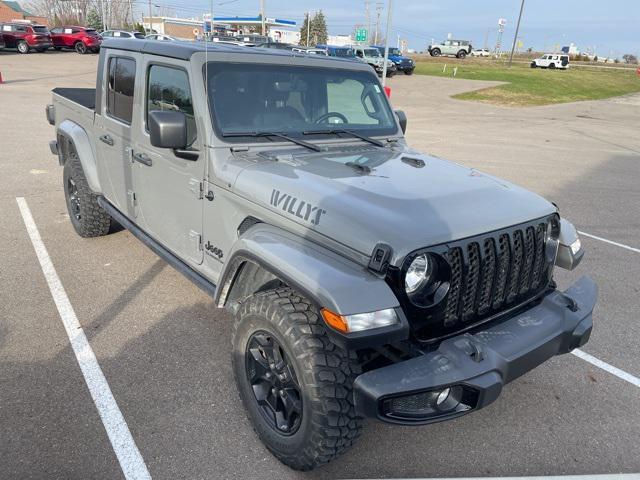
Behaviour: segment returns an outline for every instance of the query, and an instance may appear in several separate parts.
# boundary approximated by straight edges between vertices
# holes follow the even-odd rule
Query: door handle
[[[152,166],[152,159],[147,156],[146,154],[142,153],[134,153],[133,156],[133,160],[138,162],[147,166]]]
[[[106,135],[106,134],[99,137],[99,140],[106,144],[110,146],[112,146],[114,145],[114,141],[112,137],[110,135]]]

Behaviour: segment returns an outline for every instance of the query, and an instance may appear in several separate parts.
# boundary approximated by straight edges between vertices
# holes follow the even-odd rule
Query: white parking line
[[[581,231],[577,232],[581,235],[594,239],[613,245],[632,251],[636,253],[640,253],[640,249],[636,248],[616,242],[597,236]]]
[[[100,416],[125,478],[140,480],[151,478],[147,468],[113,395],[82,328],[42,240],[26,200],[18,196],[16,200],[25,225],[60,317],[63,323],[71,345],[93,400]]]
[[[618,368],[608,364],[579,349],[574,349],[571,353],[576,356],[609,373],[638,387],[640,387],[640,378],[634,376]]]

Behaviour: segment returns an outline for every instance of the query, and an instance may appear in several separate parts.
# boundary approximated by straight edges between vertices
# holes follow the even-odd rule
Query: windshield
[[[381,56],[379,51],[380,50],[371,48],[372,49],[365,49],[364,52],[365,56],[370,57],[379,57]]]
[[[309,131],[344,129],[357,130],[366,135],[391,135],[396,133],[397,127],[385,95],[374,72],[297,66],[249,64],[236,64],[209,62],[207,67],[209,100],[216,131],[223,136],[231,134],[277,132],[296,136]]]
[[[402,55],[401,51],[397,48],[389,48],[388,54],[391,55],[400,56]]]

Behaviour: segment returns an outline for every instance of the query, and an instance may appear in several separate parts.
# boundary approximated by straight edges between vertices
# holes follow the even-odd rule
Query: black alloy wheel
[[[69,210],[76,220],[79,221],[81,220],[81,206],[78,189],[76,183],[72,178],[68,178],[67,185],[67,189],[69,206]]]
[[[288,436],[294,434],[300,426],[302,418],[302,398],[299,385],[295,371],[282,347],[274,336],[265,331],[258,331],[251,336],[247,344],[245,366],[247,378],[251,386],[260,411],[271,428],[282,435]]]

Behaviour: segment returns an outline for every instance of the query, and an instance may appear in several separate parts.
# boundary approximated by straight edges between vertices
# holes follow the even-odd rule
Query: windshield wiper
[[[363,135],[353,130],[341,129],[329,129],[325,130],[303,131],[303,135],[329,134],[337,134],[335,135],[344,134],[348,134],[367,142],[380,147],[385,147],[385,144],[382,142],[373,138]]]
[[[234,132],[230,133],[222,134],[223,137],[275,137],[283,139],[295,144],[305,147],[309,149],[320,153],[323,149],[318,146],[300,139],[296,139],[282,133],[270,132]]]

